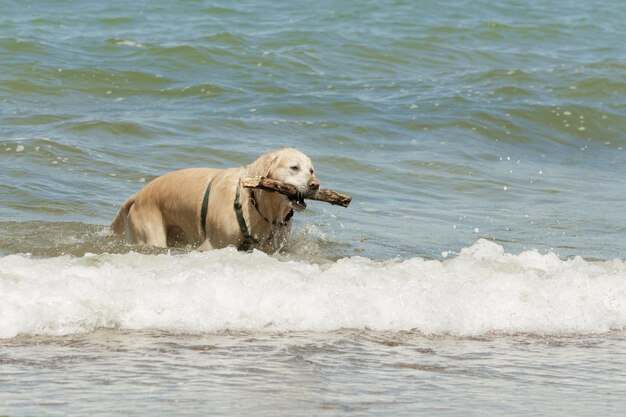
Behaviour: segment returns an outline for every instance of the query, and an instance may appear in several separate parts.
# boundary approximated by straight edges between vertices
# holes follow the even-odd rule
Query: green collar
[[[266,222],[274,226],[286,226],[293,216],[294,214],[293,208],[285,217],[282,221],[278,222],[270,222],[260,211],[257,200],[253,189],[251,192],[251,198],[250,198],[252,206],[254,207],[261,218]]]
[[[236,194],[234,202],[234,207],[239,225],[239,227],[243,237],[243,241],[238,248],[239,251],[249,251],[252,247],[253,244],[257,244],[260,242],[255,239],[250,235],[248,227],[245,220],[240,199],[240,190],[241,182],[239,182],[236,188]]]
[[[243,241],[238,248],[239,251],[249,251],[254,244],[258,244],[260,242],[253,238],[250,233],[244,216],[240,199],[240,192],[241,182],[239,182],[236,189],[236,194],[234,202],[234,207],[239,227],[243,237]],[[204,233],[206,234],[206,226],[209,200],[211,188],[212,180],[211,180],[208,185],[204,195],[201,210],[201,226]],[[292,209],[287,215],[284,220],[278,223],[271,223],[273,226],[280,225],[285,227],[291,219],[294,213]],[[259,213],[258,204],[252,192],[251,203],[259,214],[266,222],[270,223],[260,212]]]

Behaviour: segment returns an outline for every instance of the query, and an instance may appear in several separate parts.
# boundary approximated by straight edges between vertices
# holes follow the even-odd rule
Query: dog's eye
[[[314,173],[314,169],[312,167],[310,170],[310,174],[313,174]]]
[[[300,167],[296,165],[292,166],[289,168],[294,171],[299,171],[300,169]]]

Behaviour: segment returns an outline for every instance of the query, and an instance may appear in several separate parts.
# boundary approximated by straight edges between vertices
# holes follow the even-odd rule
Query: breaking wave
[[[10,338],[22,334],[58,335],[87,332],[100,328],[116,328],[136,330],[154,329],[184,333],[216,332],[226,330],[261,331],[332,331],[345,328],[361,328],[382,331],[418,331],[426,335],[447,334],[466,336],[493,333],[529,333],[552,334],[599,333],[626,328],[626,263],[618,259],[611,261],[589,261],[578,257],[563,261],[554,254],[528,251],[516,255],[505,253],[503,247],[485,240],[480,240],[451,259],[429,260],[417,257],[404,260],[377,261],[359,257],[343,258],[336,262],[324,264],[280,260],[260,252],[242,254],[230,248],[203,253],[149,255],[136,253],[35,258],[28,255],[10,255],[0,258],[0,338]]]

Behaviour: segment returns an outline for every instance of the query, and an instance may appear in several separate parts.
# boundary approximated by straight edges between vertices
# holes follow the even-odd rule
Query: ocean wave
[[[260,252],[245,255],[230,248],[202,253],[149,255],[136,253],[35,258],[28,255],[10,255],[0,258],[0,338],[10,338],[22,334],[58,335],[89,332],[99,328],[139,330],[155,329],[180,333],[197,333],[230,330],[253,331],[332,331],[345,328],[370,329],[380,331],[418,331],[426,335],[447,334],[465,336],[498,333],[578,334],[606,332],[626,327],[626,263],[618,259],[611,261],[591,261],[580,258],[561,260],[554,253],[541,254],[533,250],[509,255],[500,245],[484,240],[480,240],[451,259],[429,260],[417,257],[404,260],[375,261],[367,258],[353,257],[322,264],[281,260]]]

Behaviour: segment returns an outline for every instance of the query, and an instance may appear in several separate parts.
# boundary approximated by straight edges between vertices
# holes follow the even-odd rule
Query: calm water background
[[[0,1],[0,338],[0,415],[276,415],[414,415],[419,411],[456,415],[622,415],[626,405],[626,215],[626,3],[622,1],[351,1],[137,2]],[[352,193],[354,201],[348,210],[314,203],[295,219],[294,236],[281,254],[245,256],[228,250],[215,254],[134,252],[122,242],[101,235],[123,200],[151,179],[169,170],[197,166],[228,167],[247,164],[263,152],[281,146],[295,146],[312,157],[323,187]],[[260,281],[256,296],[273,302],[265,305],[242,291]],[[204,294],[223,305],[219,312],[207,310]],[[299,305],[289,303],[303,293],[311,296]]]

